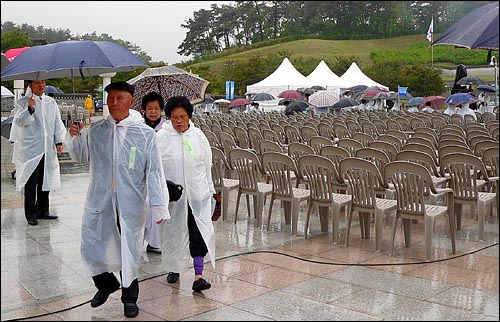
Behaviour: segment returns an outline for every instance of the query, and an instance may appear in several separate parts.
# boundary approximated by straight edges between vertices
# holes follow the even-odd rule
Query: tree
[[[8,32],[2,33],[1,48],[2,52],[5,52],[10,49],[16,48],[20,48],[28,46],[30,47],[33,46],[33,42],[30,39],[29,34],[23,32],[18,29]]]

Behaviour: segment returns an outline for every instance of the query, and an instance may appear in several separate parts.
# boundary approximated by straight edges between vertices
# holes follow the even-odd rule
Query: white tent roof
[[[1,95],[2,99],[4,97],[14,97],[14,94],[7,88],[3,86],[1,86]]]
[[[289,59],[285,57],[279,67],[272,73],[269,76],[257,83],[247,86],[247,93],[255,93],[264,92],[269,93],[277,97],[282,92],[286,90],[294,90],[300,87],[308,86],[307,85],[306,77],[299,72],[292,64]]]
[[[390,89],[386,86],[378,83],[374,81],[367,76],[363,73],[355,62],[353,62],[347,71],[340,77],[338,81],[338,85],[342,88],[347,88],[358,85],[374,86],[378,86],[386,89]]]
[[[318,85],[322,86],[326,88],[339,88],[339,76],[334,73],[322,59],[321,61],[313,71],[306,78],[308,86],[313,86]]]

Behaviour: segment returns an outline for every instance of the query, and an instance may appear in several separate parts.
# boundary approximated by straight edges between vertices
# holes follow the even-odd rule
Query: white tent
[[[308,87],[317,85],[322,86],[328,89],[333,88],[339,88],[339,78],[328,66],[322,59],[321,61],[313,71],[306,78],[307,83]]]
[[[14,97],[14,94],[7,88],[3,86],[1,86],[1,95],[2,99],[4,97]]]
[[[388,87],[378,83],[374,81],[364,74],[360,69],[354,61],[347,71],[339,78],[338,83],[339,87],[343,88],[347,88],[358,85],[374,86],[378,86],[382,88],[389,89]]]
[[[279,67],[272,73],[269,76],[257,83],[247,86],[247,93],[257,93],[264,92],[269,93],[276,97],[282,92],[286,90],[294,90],[298,88],[307,86],[306,77],[299,72],[291,63],[288,58],[285,57]]]

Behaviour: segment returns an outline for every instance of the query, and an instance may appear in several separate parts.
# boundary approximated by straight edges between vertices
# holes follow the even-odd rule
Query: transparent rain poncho
[[[81,252],[84,265],[91,276],[106,272],[122,271],[122,286],[129,287],[131,282],[138,277],[140,259],[143,243],[145,222],[148,211],[152,211],[154,221],[170,218],[168,207],[169,197],[154,130],[145,124],[140,114],[131,112],[129,116],[117,124],[111,116],[96,122],[88,129],[82,129],[81,134],[74,137],[67,135],[66,144],[72,159],[82,163],[90,163],[90,180],[82,223],[82,233]],[[121,235],[117,226],[117,220],[120,226]]]

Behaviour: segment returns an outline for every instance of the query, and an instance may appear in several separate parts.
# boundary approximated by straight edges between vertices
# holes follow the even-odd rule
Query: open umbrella
[[[379,89],[371,89],[373,90],[368,90],[364,93],[362,97],[365,98],[372,98],[376,95],[380,93],[385,92]]]
[[[499,50],[499,2],[495,1],[481,6],[470,12],[454,23],[435,40],[431,45],[453,45],[451,46],[473,49]]]
[[[184,96],[188,98],[191,103],[198,103],[204,100],[206,89],[210,82],[198,76],[188,72],[175,66],[161,66],[163,67],[148,68],[143,72],[127,82],[135,86],[135,95],[134,93],[135,102],[133,108],[140,111],[142,98],[147,94],[153,91],[161,94],[166,103],[172,96]]]
[[[308,102],[313,105],[317,107],[330,107],[334,104],[339,101],[339,94],[337,91],[331,90],[320,90],[311,95]]]
[[[204,103],[209,104],[213,103],[215,99],[213,96],[207,93],[206,95],[205,93],[204,99]]]
[[[230,104],[231,102],[231,101],[221,98],[222,99],[218,99],[213,102],[214,103],[219,103]]]
[[[422,102],[424,98],[425,97],[414,97],[408,101],[407,106],[419,106]]]
[[[2,51],[1,60],[1,69],[2,73],[6,66],[10,63],[10,62],[3,52]]]
[[[251,97],[251,100],[254,101],[260,101],[275,100],[275,98],[272,94],[266,93],[262,92],[264,93],[257,93]]]
[[[380,92],[376,94],[373,97],[373,99],[389,99],[390,95],[389,93],[385,92]]]
[[[481,85],[485,84],[485,82],[479,78],[472,76],[466,76],[462,78],[456,83],[459,85]]]
[[[338,109],[351,106],[357,106],[358,104],[359,103],[355,100],[351,98],[347,97],[341,97],[339,101],[332,105],[333,110],[334,109]]]
[[[277,96],[280,98],[288,98],[299,99],[303,98],[303,95],[297,91],[295,90],[286,90],[282,92]]]
[[[451,95],[445,100],[445,104],[452,105],[454,105],[466,103],[471,103],[476,101],[478,99],[472,95],[468,93],[457,93]]]
[[[297,112],[302,112],[307,109],[310,105],[307,101],[298,99],[299,100],[295,100],[288,105],[284,112],[285,115],[291,115]]]
[[[18,56],[22,53],[30,48],[32,48],[28,46],[24,47],[18,48],[13,48],[6,51],[5,54],[6,58],[11,62]]]
[[[365,91],[368,87],[367,85],[355,85],[357,86],[353,86],[347,89],[353,92],[361,92]]]
[[[2,98],[7,97],[14,97],[14,94],[7,88],[3,86],[1,86],[1,96]]]
[[[319,90],[326,90],[326,88],[322,86],[318,85],[314,85],[316,86],[311,86],[311,89],[318,91]]]
[[[487,85],[479,85],[477,88],[477,90],[488,92],[496,92],[494,87]]]
[[[241,106],[245,106],[252,103],[251,102],[251,101],[247,99],[241,98],[240,98],[233,100],[228,106],[228,108],[232,108]]]
[[[1,136],[6,137],[4,138],[9,139],[12,125],[12,122],[14,117],[12,115],[4,120],[1,121]]]
[[[60,94],[64,94],[64,93],[59,87],[55,87],[50,85],[46,85],[45,92],[46,93]]]
[[[426,103],[429,102],[430,102],[431,106],[430,107],[436,110],[438,110],[445,105],[445,102],[446,98],[442,96],[426,96],[422,101],[420,105],[420,108],[424,108]]]

